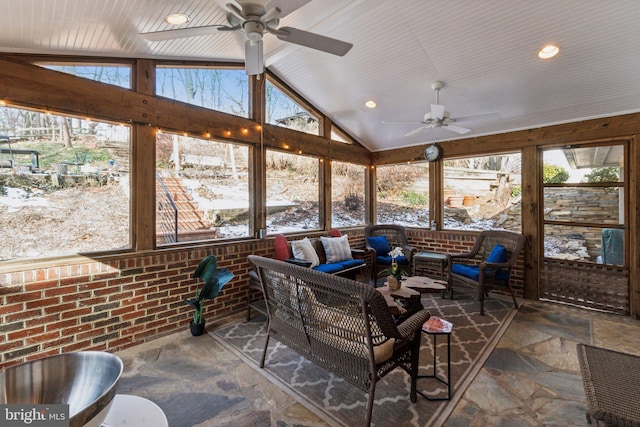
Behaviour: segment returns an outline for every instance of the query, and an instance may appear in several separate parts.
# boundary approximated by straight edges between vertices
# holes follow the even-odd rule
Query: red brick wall
[[[244,309],[246,305],[246,286],[249,268],[247,257],[251,252],[269,256],[272,244],[269,240],[160,252],[143,255],[128,255],[102,262],[88,258],[86,263],[67,265],[63,263],[52,267],[17,271],[0,275],[0,366],[6,366],[46,355],[72,351],[89,350],[117,351],[169,333],[187,328],[193,310],[183,302],[184,298],[194,296],[197,284],[191,277],[200,260],[210,254],[216,255],[221,266],[229,268],[236,276],[225,286],[217,299],[208,302],[205,308],[205,317],[211,319]]]
[[[273,257],[273,241],[269,239],[207,246],[197,248],[165,250],[147,254],[126,254],[110,257],[107,261],[87,258],[85,262],[61,263],[45,268],[15,270],[0,274],[0,368],[47,355],[82,350],[97,350],[113,352],[174,332],[187,329],[192,316],[192,309],[183,302],[184,298],[192,298],[199,284],[191,277],[200,260],[209,255],[217,256],[221,267],[228,267],[235,275],[214,301],[207,301],[204,312],[206,319],[210,320],[246,310],[246,296],[250,266],[247,260],[249,253]],[[362,231],[348,231],[352,247],[363,247]]]
[[[246,296],[250,266],[247,260],[249,253],[273,257],[273,244],[271,239],[204,246],[197,248],[165,250],[147,254],[124,254],[105,261],[87,258],[86,262],[61,263],[51,267],[17,270],[0,274],[0,367],[7,366],[51,354],[85,350],[117,351],[187,328],[192,315],[192,309],[183,302],[184,298],[192,298],[198,285],[191,277],[199,261],[207,255],[217,255],[220,266],[228,268],[236,275],[214,301],[206,301],[205,317],[210,320],[246,310]],[[432,232],[425,230],[408,230],[410,244],[421,250],[440,252],[463,252],[473,245],[476,233],[462,232]],[[364,247],[362,230],[348,230],[351,247],[358,248]],[[515,277],[517,293],[522,293],[522,266],[519,262]]]

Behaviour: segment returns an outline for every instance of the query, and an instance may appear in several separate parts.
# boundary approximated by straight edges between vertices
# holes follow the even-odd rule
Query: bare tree
[[[65,148],[73,148],[73,147],[71,139],[71,133],[69,124],[68,119],[64,117],[60,117],[60,121],[61,133],[62,141]]]

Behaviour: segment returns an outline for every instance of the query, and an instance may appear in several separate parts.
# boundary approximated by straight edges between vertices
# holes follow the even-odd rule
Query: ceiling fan
[[[445,83],[441,81],[434,81],[431,86],[436,94],[436,104],[431,104],[431,111],[426,113],[422,121],[396,122],[383,122],[391,124],[410,123],[421,123],[420,127],[411,131],[403,136],[412,136],[417,134],[427,128],[438,128],[445,127],[454,132],[461,134],[465,134],[471,130],[454,124],[453,123],[459,120],[450,116],[450,112],[446,111],[445,106],[439,104],[439,92],[442,87],[444,87]]]
[[[247,39],[245,43],[245,67],[248,75],[258,75],[264,72],[263,45],[262,39],[265,32],[275,35],[280,40],[322,51],[339,56],[343,56],[352,48],[352,44],[339,40],[290,27],[278,28],[279,20],[285,16],[305,5],[312,0],[273,0],[267,1],[235,0],[240,7],[233,3],[226,3],[228,25],[215,25],[142,33],[141,36],[150,41],[162,41],[171,39],[215,34],[218,31],[243,31]]]

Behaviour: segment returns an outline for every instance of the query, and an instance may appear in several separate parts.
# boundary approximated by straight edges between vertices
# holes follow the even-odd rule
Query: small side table
[[[419,273],[424,276],[424,272],[427,268],[426,264],[431,263],[435,263],[439,264],[440,279],[443,280],[444,278],[444,270],[448,262],[448,258],[446,254],[443,254],[431,252],[422,251],[417,253],[413,257],[413,274],[416,275]]]
[[[102,425],[110,427],[131,427],[135,426],[146,427],[169,427],[168,421],[162,409],[155,403],[145,398],[132,395],[116,394],[114,398],[113,403]]]
[[[453,327],[453,324],[439,317],[431,316],[428,321],[423,324],[422,328],[422,332],[432,336],[433,348],[433,374],[427,375],[418,375],[417,378],[433,378],[445,385],[447,388],[447,393],[446,397],[431,397],[419,390],[416,391],[426,399],[431,401],[450,400],[452,391],[451,376],[451,350],[450,339]],[[447,376],[446,380],[440,377],[437,373],[437,335],[445,335],[447,338]]]

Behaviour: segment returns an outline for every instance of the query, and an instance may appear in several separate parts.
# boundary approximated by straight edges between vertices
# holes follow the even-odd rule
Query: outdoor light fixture
[[[170,14],[165,17],[165,21],[170,24],[175,25],[179,25],[187,23],[189,21],[189,17],[187,15],[179,13],[173,13],[175,14]]]
[[[548,45],[538,52],[538,57],[542,59],[547,59],[551,58],[555,56],[559,53],[559,48],[556,46],[552,45]]]

